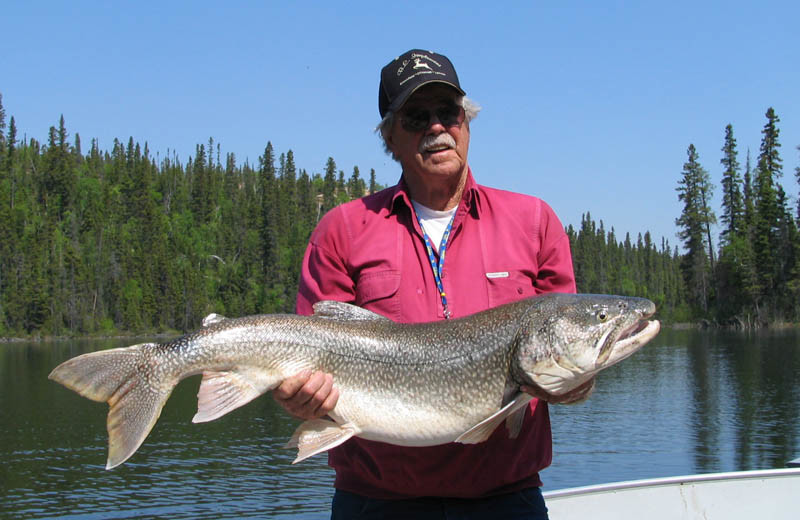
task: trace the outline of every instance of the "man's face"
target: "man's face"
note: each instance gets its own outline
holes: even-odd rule
[[[455,104],[459,94],[452,88],[442,84],[433,84],[422,87],[412,95],[396,115],[390,135],[387,141],[390,149],[401,164],[405,175],[411,176],[406,181],[410,183],[420,182],[427,186],[433,186],[442,182],[456,182],[466,171],[469,142],[469,124],[465,122],[463,109]]]

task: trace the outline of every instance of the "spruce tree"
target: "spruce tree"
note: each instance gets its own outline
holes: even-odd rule
[[[259,180],[259,189],[261,196],[261,220],[260,224],[261,235],[263,271],[264,275],[262,286],[265,290],[263,312],[270,312],[282,304],[282,292],[279,286],[280,270],[279,233],[279,191],[275,173],[273,145],[268,142],[263,156],[260,157]]]
[[[339,170],[337,179],[336,184],[336,191],[335,195],[336,201],[336,205],[341,204],[350,200],[350,196],[347,190],[347,185],[345,179],[344,170]]]
[[[711,191],[708,174],[699,163],[699,158],[694,145],[690,144],[687,151],[688,159],[684,164],[682,177],[677,188],[679,199],[684,204],[682,213],[676,222],[680,229],[678,235],[683,240],[686,251],[683,260],[682,267],[691,303],[704,314],[708,311],[711,294],[710,276],[711,272],[711,258],[707,251],[711,252],[709,241],[708,229],[714,218],[713,212],[708,205]]]
[[[363,179],[360,178],[360,174],[358,166],[354,166],[353,172],[351,176],[348,181],[348,190],[350,199],[356,199],[361,198],[364,194],[365,189]]]
[[[800,226],[800,192],[798,192],[797,213],[798,226],[799,224]],[[795,173],[798,184],[800,184],[800,165],[795,168]],[[798,152],[800,152],[800,145],[799,145],[795,148],[797,148]],[[12,121],[13,123],[13,119],[12,117]]]
[[[759,287],[759,295],[769,306],[768,311],[774,312],[776,303],[775,292],[778,281],[781,260],[778,255],[780,248],[780,236],[779,231],[782,212],[779,202],[779,191],[776,182],[782,175],[782,161],[779,154],[779,130],[777,124],[780,120],[771,107],[766,112],[767,122],[762,131],[762,140],[754,184],[754,200],[753,244],[756,270]]]
[[[321,214],[331,210],[336,204],[336,164],[331,156],[329,157],[326,164],[323,187],[322,190],[323,197]]]
[[[2,167],[5,157],[7,153],[7,145],[5,132],[6,126],[6,113],[2,103],[2,93],[0,93],[0,167]]]
[[[17,132],[15,120],[12,115],[9,122],[9,126],[8,137],[6,141],[8,159],[10,162],[11,156],[14,152],[16,145],[16,136]]]
[[[733,236],[742,234],[744,230],[744,204],[742,194],[742,180],[739,172],[740,168],[737,157],[736,142],[733,133],[732,125],[728,124],[725,130],[725,141],[722,149],[723,155],[720,161],[723,167],[722,189],[723,193],[721,220],[724,226],[720,237],[723,244],[728,243]]]

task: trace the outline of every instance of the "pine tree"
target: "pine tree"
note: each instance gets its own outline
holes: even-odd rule
[[[588,293],[597,292],[597,265],[593,260],[596,254],[593,240],[596,233],[596,223],[592,220],[589,212],[582,214],[581,223],[581,227],[577,235],[574,248],[572,250],[575,278],[578,291]]]
[[[726,129],[721,162],[724,168],[722,181],[723,197],[722,205],[723,209],[722,220],[725,225],[720,235],[721,247],[718,267],[715,271],[715,285],[717,293],[717,318],[724,323],[733,322],[742,327],[750,327],[753,321],[752,300],[756,289],[754,259],[751,241],[752,232],[751,228],[753,209],[750,157],[748,150],[744,181],[739,175],[739,166],[732,126],[728,125]]]
[[[350,197],[347,191],[347,187],[343,170],[339,170],[337,179],[336,184],[335,197],[336,201],[336,205],[341,204],[350,200]]]
[[[356,199],[361,198],[364,194],[365,188],[363,179],[360,178],[360,174],[358,166],[354,166],[353,172],[351,176],[348,181],[348,190],[350,199]]]
[[[766,112],[767,122],[762,131],[762,140],[754,184],[754,200],[753,245],[756,270],[759,288],[759,295],[769,306],[768,312],[775,312],[776,301],[775,296],[780,260],[777,253],[780,248],[780,236],[779,231],[782,212],[779,202],[779,191],[776,185],[777,180],[782,176],[782,161],[779,154],[779,130],[777,126],[779,119],[771,107]]]
[[[12,116],[10,119],[9,126],[8,137],[6,141],[7,151],[8,160],[11,161],[11,157],[14,152],[16,145],[16,137],[17,131],[14,117]]]
[[[788,199],[782,186],[778,185],[778,204],[781,214],[777,231],[778,241],[776,279],[776,284],[774,297],[776,301],[777,319],[795,318],[800,310],[800,306],[793,289],[798,284],[797,275],[800,270],[798,263],[798,256],[800,256],[800,245],[798,241],[798,231]]]
[[[264,154],[260,159],[259,178],[259,187],[261,195],[261,220],[260,224],[262,249],[263,253],[262,257],[264,278],[262,283],[266,292],[265,297],[264,312],[269,312],[278,306],[282,305],[282,295],[278,286],[280,275],[279,229],[278,202],[279,193],[275,173],[273,148],[271,142],[267,143]]]
[[[708,205],[711,191],[708,173],[702,168],[694,145],[690,144],[687,151],[688,159],[683,168],[683,175],[678,186],[679,199],[684,205],[682,213],[675,223],[680,227],[679,236],[684,242],[686,253],[683,259],[682,269],[690,295],[690,302],[704,314],[708,311],[711,294],[710,282],[712,251],[706,241],[710,239],[708,232],[709,226],[714,220],[713,212]]]
[[[0,336],[5,335],[8,325],[5,313],[5,295],[8,284],[6,280],[8,267],[7,258],[11,251],[11,234],[8,228],[10,220],[10,204],[11,200],[10,191],[10,162],[8,154],[5,132],[6,125],[5,120],[6,115],[2,103],[2,93],[0,93],[0,222],[6,223],[0,227]]]
[[[44,159],[45,165],[40,177],[40,198],[48,212],[54,219],[61,220],[66,212],[71,206],[75,194],[76,178],[68,143],[68,136],[63,115],[60,119],[58,129],[51,127],[49,134],[48,144]]]
[[[748,239],[752,239],[752,235],[754,222],[755,208],[755,198],[753,192],[753,172],[751,162],[750,150],[748,149],[746,157],[746,162],[745,171],[743,177],[743,201],[744,213],[743,211],[744,222],[743,227]]]
[[[732,125],[728,124],[725,130],[725,141],[722,149],[723,156],[720,162],[723,166],[722,191],[723,189],[722,212],[721,219],[724,225],[720,239],[723,244],[728,243],[733,236],[742,234],[744,230],[744,204],[742,194],[742,180],[739,173],[740,168],[737,157],[736,140],[733,135]]]
[[[287,220],[287,224],[296,221],[297,205],[297,175],[293,151],[289,150],[286,155],[285,163],[282,164],[280,177],[281,185],[281,193],[280,200],[282,205],[281,212]]]
[[[376,178],[376,174],[374,168],[370,169],[369,192],[370,194],[375,193],[377,188]],[[800,183],[800,166],[798,169],[798,180]]]
[[[798,195],[797,210],[797,215],[798,225],[800,225],[800,191]],[[800,184],[800,165],[795,168],[795,173],[798,184]],[[797,148],[798,152],[800,152],[800,145],[799,145],[795,148]],[[13,122],[13,117],[12,119],[12,124]]]
[[[2,93],[0,93],[0,169],[3,165],[3,161],[7,154],[7,145],[5,132],[6,126],[6,113],[2,103]]]
[[[332,157],[329,157],[326,164],[324,179],[324,183],[322,191],[323,197],[321,214],[331,210],[336,204],[336,165]]]

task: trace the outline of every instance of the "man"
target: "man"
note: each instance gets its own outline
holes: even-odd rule
[[[296,312],[310,315],[314,303],[325,298],[353,303],[400,322],[422,322],[462,317],[495,306],[546,292],[576,292],[568,239],[555,213],[540,199],[476,185],[467,162],[471,121],[480,109],[466,97],[451,62],[443,55],[413,49],[394,60],[382,69],[379,91],[380,132],[387,150],[402,166],[402,178],[396,186],[331,209],[322,219],[312,236],[303,262]],[[533,399],[521,433],[513,440],[502,426],[485,442],[475,445],[452,444],[418,448],[402,447],[354,438],[329,452],[329,463],[336,471],[332,518],[547,518],[538,472],[551,463],[551,438],[547,403]],[[274,393],[276,400],[290,413],[304,420],[323,416],[334,408],[338,394],[331,375],[305,372],[286,380]],[[559,400],[570,402],[587,396],[593,386],[593,381]],[[537,397],[550,398],[539,389],[522,388]]]

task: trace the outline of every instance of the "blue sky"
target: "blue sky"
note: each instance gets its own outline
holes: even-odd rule
[[[614,228],[619,239],[649,230],[658,244],[662,236],[677,245],[675,221],[681,209],[675,190],[690,142],[694,144],[717,189],[713,202],[720,205],[720,161],[725,126],[732,123],[743,165],[749,147],[755,164],[768,106],[778,113],[785,188],[795,205],[799,191],[794,171],[800,162],[800,66],[800,1],[681,1],[666,2],[577,1],[551,2],[230,2],[223,7],[220,2],[13,2],[3,7],[0,88],[8,118],[14,115],[19,134],[45,141],[49,129],[63,113],[70,134],[79,133],[85,150],[94,137],[108,151],[115,137],[126,142],[130,136],[163,157],[169,148],[183,161],[211,137],[241,162],[256,164],[268,140],[279,153],[293,150],[298,168],[321,173],[329,155],[348,176],[357,165],[364,176],[374,167],[379,182],[392,185],[400,176],[399,166],[386,156],[373,129],[378,121],[377,92],[380,68],[406,49],[419,48],[441,52],[453,60],[465,91],[484,108],[473,124],[469,161],[479,183],[538,196],[553,206],[565,225],[579,226],[584,211]]]

